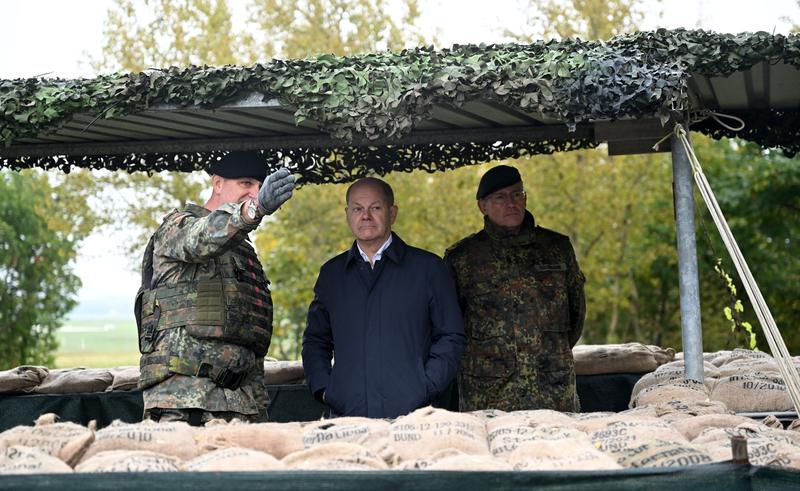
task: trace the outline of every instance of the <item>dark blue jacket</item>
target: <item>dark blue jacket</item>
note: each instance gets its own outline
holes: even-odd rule
[[[363,416],[378,418],[393,418],[429,404],[433,397],[445,390],[455,376],[465,342],[463,323],[453,281],[443,261],[431,253],[406,244],[395,234],[391,243],[373,269],[361,257],[355,244],[347,251],[333,258],[322,266],[314,290],[315,296],[310,306],[303,341],[302,357],[307,381],[312,392],[319,397],[324,389],[326,402],[334,415]],[[335,352],[333,368],[330,363]]]

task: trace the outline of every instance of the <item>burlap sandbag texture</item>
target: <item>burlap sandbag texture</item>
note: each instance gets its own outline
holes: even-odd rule
[[[107,427],[97,431],[95,435],[95,440],[86,452],[81,462],[84,462],[98,453],[112,451],[147,451],[176,457],[181,460],[190,460],[198,455],[198,450],[195,438],[195,429],[186,423],[180,422],[172,422],[158,423],[149,420],[134,424],[129,424],[115,421]]]
[[[672,348],[663,349],[656,346],[647,346],[640,343],[627,343],[625,344],[588,345],[578,345],[573,348],[573,354],[575,361],[575,372],[579,375],[588,375],[618,373],[644,373],[651,372],[664,363],[671,361],[674,357],[675,352]]]
[[[490,454],[487,442],[486,426],[483,420],[470,414],[452,412],[427,406],[397,419],[391,425],[389,444],[391,453],[396,463],[401,461],[427,457],[442,450],[455,449],[467,454],[489,456]]]
[[[62,460],[49,454],[37,448],[13,445],[6,448],[0,452],[0,475],[15,474],[38,474],[61,473],[72,473],[73,469]]]
[[[57,423],[54,414],[50,413],[38,417],[35,426],[17,426],[0,434],[0,443],[3,447],[22,446],[36,448],[63,461],[73,467],[81,458],[95,439],[94,425],[92,422],[88,428],[71,422]]]
[[[75,472],[175,472],[180,471],[183,462],[177,457],[156,452],[141,450],[112,450],[100,452],[83,461],[75,468]]]
[[[281,461],[266,453],[246,448],[229,447],[213,451],[200,456],[185,463],[183,467],[184,471],[207,472],[261,471],[280,470],[285,470],[286,466]]]
[[[198,429],[196,436],[199,450],[203,453],[209,452],[223,448],[234,447],[247,448],[269,454],[280,460],[287,455],[304,449],[303,438],[303,427],[298,423],[261,423],[253,424],[236,421],[229,423],[217,420],[203,428]]]
[[[8,370],[0,371],[0,394],[6,393],[27,392],[32,391],[34,387],[38,386],[48,375],[49,371],[46,367],[24,365]]]
[[[113,374],[107,369],[68,368],[68,369],[51,370],[47,377],[34,390],[35,393],[46,394],[63,394],[82,393],[103,392],[113,383]]]

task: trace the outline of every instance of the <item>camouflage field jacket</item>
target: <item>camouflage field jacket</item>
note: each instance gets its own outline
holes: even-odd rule
[[[507,411],[546,408],[562,411],[578,411],[573,357],[571,349],[581,335],[585,312],[583,287],[585,279],[579,268],[568,237],[536,225],[531,214],[527,212],[520,233],[511,235],[496,227],[485,217],[485,229],[462,240],[448,250],[444,258],[451,268],[457,284],[458,295],[464,318],[467,344],[459,373],[460,410],[465,411],[494,408]]]
[[[223,388],[207,377],[173,374],[143,391],[145,409],[158,408],[196,408],[211,412],[233,412],[265,420],[268,400],[263,374],[263,359],[246,346],[209,339],[199,339],[188,334],[185,327],[179,326],[157,332],[152,353],[141,356],[143,368],[151,359],[168,359],[209,364],[238,372],[252,372],[246,383],[234,389]],[[203,207],[191,204],[183,211],[174,211],[167,215],[154,237],[153,252],[153,287],[163,287],[186,281],[212,279],[221,276],[222,261],[214,260],[234,249],[247,252],[252,258],[256,256],[247,234],[259,224],[248,224],[241,215],[239,204],[231,203],[222,206],[212,212]],[[270,330],[265,334],[268,338],[271,334],[272,304],[263,270],[257,259],[241,267],[250,276],[261,279],[259,293],[268,309]],[[261,342],[269,346],[269,338]]]

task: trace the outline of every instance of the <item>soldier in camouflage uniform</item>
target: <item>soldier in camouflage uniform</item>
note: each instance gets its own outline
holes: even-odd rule
[[[270,344],[272,328],[272,305],[267,279],[248,237],[264,216],[272,213],[291,196],[295,183],[289,169],[281,169],[267,177],[265,163],[256,152],[232,152],[211,165],[212,195],[204,207],[190,204],[183,210],[170,212],[150,240],[143,259],[142,287],[137,295],[136,310],[141,355],[139,388],[143,390],[145,417],[158,421],[186,421],[195,426],[214,418],[266,421],[268,401],[263,371],[263,359]]]
[[[458,376],[460,409],[466,411],[493,408],[508,411],[545,408],[561,411],[577,411],[579,407],[577,395],[572,348],[581,335],[585,311],[583,288],[585,279],[579,268],[568,237],[536,225],[532,214],[526,210],[526,197],[519,172],[514,167],[498,166],[483,175],[477,193],[478,207],[484,215],[484,229],[460,241],[447,250],[444,259],[452,268],[464,317],[467,344]]]

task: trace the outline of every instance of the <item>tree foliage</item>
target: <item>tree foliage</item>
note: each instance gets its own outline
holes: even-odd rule
[[[34,171],[15,172],[3,170],[0,174],[0,299],[0,367],[52,363],[52,353],[57,346],[54,331],[75,304],[74,296],[81,285],[79,278],[72,272],[72,263],[76,257],[79,243],[93,227],[92,214],[76,213],[77,221],[64,221],[63,217],[85,203],[81,198],[81,192],[69,188],[74,182],[53,183],[47,174]]]
[[[136,71],[144,67],[186,63],[219,65],[229,63],[244,65],[276,57],[301,58],[321,53],[342,55],[382,49],[398,49],[421,42],[415,23],[419,16],[416,0],[334,0],[251,0],[247,6],[247,27],[240,36],[231,30],[232,12],[224,0],[151,1],[141,5],[129,0],[116,0],[115,8],[109,11],[103,57],[96,65],[100,69]],[[296,358],[312,286],[319,266],[346,243],[347,226],[337,220],[342,186],[312,186],[302,189],[267,225],[262,225],[256,236],[256,243],[271,280],[275,306],[275,325],[271,355]],[[201,202],[201,190],[207,187],[207,177],[200,173],[161,172],[153,176],[116,174],[107,179],[122,195],[136,197],[128,202],[120,202],[115,222],[126,228],[135,223],[140,234],[128,250],[132,255],[140,254],[149,234],[155,229],[161,216],[171,208],[183,206],[187,202]],[[159,39],[159,32],[186,33],[181,44]],[[239,51],[209,51],[206,47],[213,36],[214,44],[240,47]],[[200,26],[209,26],[214,22],[217,26],[213,32]]]
[[[678,280],[669,154],[609,157],[603,149],[521,158],[509,162],[520,167],[529,195],[529,207],[541,225],[570,235],[587,280],[587,320],[583,340],[592,343],[639,341],[680,348]],[[695,137],[697,153],[781,327],[787,329],[785,337],[795,351],[799,308],[792,294],[798,271],[796,192],[798,161],[733,141]],[[238,47],[232,56],[240,65],[273,56],[303,57],[319,53],[349,54],[419,43],[416,4],[373,0],[273,0],[250,2],[247,34],[213,33],[217,42]],[[256,232],[255,241],[272,283],[276,321],[271,355],[286,358],[297,357],[312,287],[320,265],[348,247],[352,240],[343,214],[345,185],[305,186]],[[150,1],[138,10],[131,0],[119,0],[120,22],[110,19],[104,66],[134,70],[139,66],[157,66],[189,60],[194,63],[227,63],[224,53],[205,55],[202,25],[210,25],[213,12],[231,12],[224,1],[183,1],[176,6]],[[473,199],[478,180],[489,164],[430,174],[420,171],[387,175],[395,191],[400,211],[395,230],[409,242],[440,254],[457,240],[480,229],[482,221]],[[519,41],[552,36],[597,39],[631,31],[640,22],[643,2],[635,0],[529,0],[523,3],[532,14],[526,32],[510,33]],[[186,201],[199,201],[199,191],[206,186],[204,177],[162,173],[152,177],[115,177],[117,187],[131,186],[136,197],[120,224],[141,224],[144,236],[155,228],[158,216]],[[702,304],[706,351],[743,344],[730,333],[730,324],[722,315],[729,296],[713,268],[716,258],[725,254],[708,219],[709,243],[698,224]],[[161,27],[186,32],[184,45],[165,49],[154,36],[136,36],[139,28]],[[752,321],[752,311],[745,300],[745,316]],[[157,18],[160,24],[148,24],[150,18]],[[221,13],[217,25],[226,25]]]

